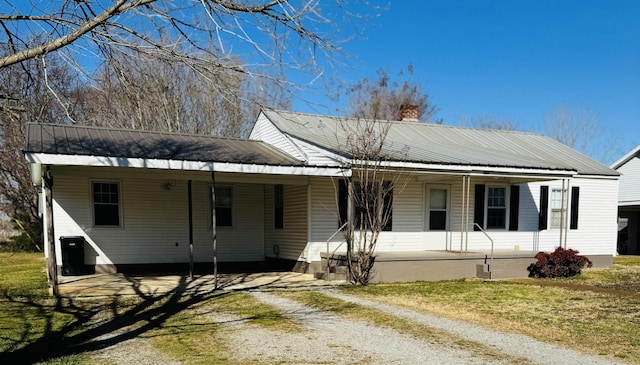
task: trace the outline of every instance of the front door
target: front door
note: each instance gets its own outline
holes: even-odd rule
[[[425,220],[424,225],[426,234],[427,248],[430,249],[443,250],[450,249],[449,245],[450,237],[449,227],[450,223],[450,185],[443,185],[425,184]]]

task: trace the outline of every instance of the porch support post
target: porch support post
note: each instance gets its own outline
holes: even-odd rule
[[[468,244],[469,222],[469,210],[470,190],[471,176],[469,175],[467,176],[466,193],[466,209],[465,216],[466,216],[464,229],[465,231],[465,252],[469,251],[468,250]]]
[[[460,253],[464,252],[463,251],[464,235],[465,227],[464,229],[465,219],[465,205],[466,201],[465,197],[466,189],[466,177],[464,174],[462,177],[462,200],[461,213],[460,242]]]
[[[217,264],[217,239],[216,216],[216,206],[215,183],[215,173],[213,170],[211,173],[212,184],[211,189],[211,208],[213,244],[213,249],[214,279],[214,289],[216,290],[218,289]]]
[[[347,243],[347,262],[348,274],[347,278],[349,282],[353,282],[352,267],[352,257],[353,245],[355,238],[354,215],[354,200],[353,181],[350,176],[347,180],[347,228],[346,226],[348,238]]]
[[[53,222],[53,208],[52,197],[53,179],[51,174],[50,165],[45,165],[43,171],[43,197],[45,200],[45,220],[44,225],[46,232],[48,251],[47,263],[48,281],[54,297],[58,297],[58,280],[57,263],[55,245],[54,227]]]
[[[566,188],[563,189],[563,205],[562,226],[564,229],[564,237],[563,235],[564,243],[564,248],[567,249],[567,240],[569,225],[568,221],[569,217],[568,211],[569,209],[569,198],[570,184],[570,180],[566,178]]]
[[[192,200],[192,180],[188,180],[188,185],[187,183],[188,191],[188,208],[189,242],[189,275],[190,279],[193,279],[194,266],[193,257],[193,223]]]

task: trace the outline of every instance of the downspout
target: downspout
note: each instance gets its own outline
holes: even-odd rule
[[[217,271],[218,267],[217,262],[217,239],[216,216],[216,207],[215,184],[215,173],[212,169],[211,176],[212,181],[211,192],[211,212],[212,219],[213,257],[213,265],[214,273],[213,271],[214,279],[214,290],[218,290],[218,280]]]
[[[193,223],[192,200],[192,180],[188,180],[188,214],[189,236],[189,276],[192,281],[193,279],[194,266],[193,255]]]

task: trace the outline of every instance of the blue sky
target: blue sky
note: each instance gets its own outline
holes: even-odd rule
[[[640,143],[640,0],[452,0],[400,1],[396,0],[387,5],[362,31],[362,37],[348,43],[343,47],[351,56],[348,61],[350,67],[340,67],[334,70],[340,80],[348,84],[366,77],[376,78],[376,70],[383,68],[393,75],[411,63],[414,68],[414,81],[420,84],[439,108],[437,116],[450,125],[463,125],[474,117],[512,120],[523,130],[544,133],[544,118],[559,105],[567,105],[577,110],[587,108],[597,112],[603,133],[593,157],[600,160],[603,148],[609,150],[605,159],[611,162]],[[344,98],[337,104],[318,93],[301,95],[313,103],[295,100],[293,109],[302,112],[340,114],[337,110],[344,107]]]

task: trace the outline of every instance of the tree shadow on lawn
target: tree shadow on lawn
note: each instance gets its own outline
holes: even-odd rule
[[[3,300],[12,312],[1,314],[18,323],[14,331],[0,339],[0,343],[4,348],[0,356],[0,364],[11,364],[34,363],[86,352],[101,350],[145,334],[152,330],[161,328],[169,318],[209,299],[230,294],[230,290],[214,291],[204,283],[200,285],[189,285],[190,281],[187,277],[182,277],[174,288],[165,294],[145,294],[134,279],[127,278],[135,287],[137,296],[120,297],[116,296],[105,299],[76,299],[64,298],[50,299],[3,296]],[[41,320],[45,323],[34,323]]]

